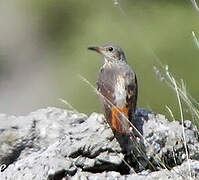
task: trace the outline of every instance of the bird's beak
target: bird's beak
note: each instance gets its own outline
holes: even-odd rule
[[[92,46],[94,47],[88,47],[88,50],[92,50],[97,52],[101,54],[102,52],[101,53],[101,48],[96,46]]]

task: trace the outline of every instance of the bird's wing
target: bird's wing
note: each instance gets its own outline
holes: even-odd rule
[[[109,124],[110,124],[111,110],[114,105],[115,105],[114,88],[114,76],[113,72],[106,69],[104,71],[103,67],[100,71],[98,80],[97,85],[97,89],[100,95],[100,98],[104,113],[107,120]]]
[[[100,73],[99,78],[97,83],[99,92],[102,100],[103,109],[107,120],[113,130],[117,132],[128,133],[129,131],[129,123],[127,119],[131,121],[132,121],[134,114],[136,106],[137,96],[137,83],[135,75],[131,69],[129,68],[127,71],[126,67],[124,71],[117,71],[117,73],[112,73],[116,71],[113,71],[105,70],[105,73],[103,72]]]
[[[128,71],[125,76],[125,81],[126,91],[127,97],[126,95],[126,100],[129,111],[129,120],[132,122],[134,118],[135,114],[136,106],[137,103],[138,89],[137,79],[135,73],[131,70],[132,71]]]

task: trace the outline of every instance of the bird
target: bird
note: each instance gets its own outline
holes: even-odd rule
[[[137,101],[138,91],[138,87],[136,75],[135,73],[128,63],[124,52],[121,48],[117,46],[112,43],[107,43],[100,46],[92,46],[87,49],[95,51],[102,55],[104,59],[104,63],[99,72],[97,83],[97,90],[100,95],[101,102],[106,120],[114,133],[125,134],[129,134],[132,132],[131,123],[133,124],[135,117],[135,113]]]

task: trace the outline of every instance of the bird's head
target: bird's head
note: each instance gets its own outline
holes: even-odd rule
[[[101,46],[94,46],[88,47],[89,50],[93,50],[101,54],[102,55],[103,55],[105,62],[110,62],[108,61],[115,62],[126,62],[125,54],[124,54],[123,50],[119,47],[116,46],[111,43],[106,43],[108,44],[105,44]]]

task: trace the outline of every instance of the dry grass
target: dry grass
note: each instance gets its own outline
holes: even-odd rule
[[[199,12],[199,8],[197,3],[196,0],[190,0],[197,11]]]
[[[198,123],[199,117],[199,112],[196,106],[194,105],[198,106],[198,102],[194,99],[193,99],[189,93],[187,93],[185,84],[184,83],[182,79],[180,82],[176,81],[176,80],[173,75],[169,72],[168,67],[169,66],[162,66],[158,69],[157,67],[154,67],[155,72],[162,82],[164,82],[176,93],[178,101],[181,119],[182,125],[183,135],[183,139],[185,150],[186,158],[188,162],[189,162],[189,156],[186,142],[186,138],[184,128],[184,121],[182,104],[181,100],[183,100],[188,107],[190,111],[193,115],[194,122]],[[149,146],[151,149],[155,149],[154,148],[136,128],[129,120],[126,116],[123,115],[117,107],[116,107],[105,97],[84,77],[80,75],[79,74],[80,79],[84,82],[89,85],[89,87],[93,89],[96,94],[103,97],[107,101],[114,107],[117,109],[118,113],[119,113],[123,116],[125,120],[129,122],[131,126],[139,135]],[[153,165],[148,159],[139,144],[137,142],[136,147],[138,152],[143,155],[144,159],[155,169]],[[160,168],[164,168],[168,170],[167,166],[164,163],[161,159],[161,158],[156,152],[156,155],[157,159],[154,159],[159,166]],[[58,99],[65,104],[71,109],[76,112],[78,112],[70,103],[65,100],[61,99]],[[124,158],[118,155],[129,168],[133,172],[135,173],[135,171],[124,159]],[[175,120],[174,116],[171,109],[167,106],[166,107],[170,114],[173,120]],[[190,164],[188,163],[189,165],[189,178],[192,179]],[[181,176],[186,179],[182,174]],[[178,172],[175,173],[179,174]]]
[[[156,74],[162,82],[166,83],[171,89],[175,91],[178,96],[179,94],[178,102],[181,98],[182,99],[184,103],[187,107],[189,110],[189,111],[193,118],[192,117],[192,121],[198,128],[199,126],[199,112],[198,107],[199,109],[199,103],[187,92],[185,84],[183,80],[177,81],[172,74],[172,73],[169,72],[167,64],[166,66],[162,66],[161,64],[160,68],[158,68],[155,66],[154,65],[154,70]],[[180,110],[181,118],[182,120],[183,113],[184,112]]]
[[[180,82],[175,79],[173,75],[169,72],[167,64],[166,66],[162,66],[161,64],[161,71],[159,68],[155,67],[154,68],[156,74],[159,78],[159,79],[167,84],[176,94],[179,106],[179,108],[181,120],[183,135],[183,140],[185,149],[186,157],[189,167],[189,178],[192,178],[190,165],[189,160],[189,155],[186,142],[186,139],[184,127],[184,116],[182,104],[181,100],[183,100],[184,103],[188,108],[192,116],[191,122],[192,121],[198,128],[199,126],[199,117],[198,102],[187,92],[185,84],[183,80],[181,78]],[[171,115],[173,120],[175,120],[175,119],[171,110],[167,107]],[[194,38],[196,38],[195,35]]]
[[[184,116],[182,103],[183,103],[188,107],[189,111],[192,116],[192,120],[191,120],[198,128],[199,126],[199,103],[187,92],[185,84],[183,80],[177,81],[170,71],[167,65],[165,66],[161,64],[159,59],[156,57],[157,60],[160,65],[160,67],[158,67],[154,66],[154,70],[156,74],[162,82],[166,83],[176,94],[178,102],[181,120],[183,136],[183,140],[185,149],[186,159],[188,162],[189,168],[189,179],[194,179],[194,178],[191,173],[191,170],[189,160],[189,155],[186,142],[186,137],[184,127]],[[120,111],[105,97],[99,92],[97,90],[87,79],[80,75],[79,74],[80,79],[91,87],[97,95],[101,96],[108,101],[111,105],[117,109],[118,113],[121,113],[121,114],[130,124],[132,128],[136,130],[140,137],[142,137],[149,146],[153,149],[153,147],[134,126]],[[167,169],[166,165],[164,163],[161,159],[158,154],[156,154],[158,158],[157,164],[160,164],[160,167],[165,167],[163,168]],[[198,48],[199,48],[199,42],[197,37],[194,31],[192,31],[192,35],[195,43]],[[118,0],[114,0],[114,5],[120,8],[121,12],[125,14],[123,10],[120,5]],[[173,121],[175,121],[175,119],[172,111],[167,105],[166,108],[170,114]],[[197,11],[199,12],[199,8],[197,4],[196,0],[191,0],[192,3]],[[62,99],[60,100],[63,102],[72,109],[76,111],[68,102]],[[129,168],[134,172],[135,172],[129,164],[125,161],[123,157],[120,157]],[[137,149],[140,153],[144,155],[144,153],[137,143]],[[187,179],[188,177],[184,177],[182,174],[183,179]],[[144,158],[147,159],[147,157]],[[151,164],[151,162],[148,163]]]
[[[88,84],[90,88],[91,87],[94,91],[94,92],[100,96],[101,96],[109,102],[112,106],[118,110],[118,114],[119,113],[123,116],[126,121],[128,121],[131,126],[139,135],[149,146],[151,149],[155,149],[154,148],[150,142],[148,142],[148,141],[136,128],[129,120],[127,117],[122,114],[116,106],[115,106],[105,97],[98,91],[97,90],[86,78],[80,75],[79,74],[80,79],[84,82]],[[155,152],[157,159],[153,159],[157,162],[156,163],[160,165],[159,167],[162,168],[163,166],[163,168],[168,170],[167,165],[167,167],[161,159],[161,157],[156,153]],[[153,169],[156,169],[153,165],[148,159],[149,158],[145,157],[145,153],[142,150],[139,144],[137,142],[137,147],[134,148],[137,148],[138,152],[143,155],[145,160],[153,167],[155,168]],[[122,157],[122,159],[129,168],[132,169],[132,168]],[[177,172],[176,173],[181,176],[182,176],[183,180],[185,177],[185,179],[187,178]],[[188,158],[188,151],[186,154]],[[133,171],[135,172],[134,169]]]

